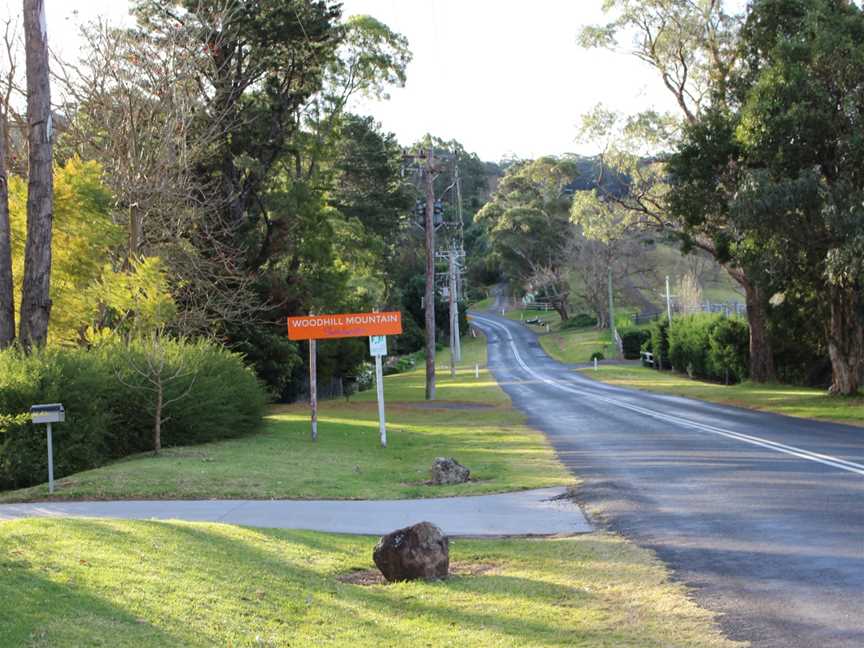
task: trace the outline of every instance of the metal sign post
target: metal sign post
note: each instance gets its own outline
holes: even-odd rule
[[[317,344],[315,339],[309,339],[309,366],[310,376],[309,389],[311,413],[311,437],[313,442],[317,440],[317,421],[318,417],[317,388]]]
[[[53,448],[52,427],[52,423],[47,423],[47,438],[48,460],[49,488],[49,493],[54,494],[54,481],[53,458]]]
[[[379,415],[381,422],[381,444],[386,448],[386,433],[384,425],[383,392],[381,356],[386,355],[386,335],[398,335],[402,333],[401,313],[397,311],[383,312],[376,311],[367,313],[327,314],[291,317],[287,318],[288,336],[290,340],[309,340],[309,369],[310,377],[309,392],[311,412],[311,432],[313,441],[317,440],[318,405],[317,390],[317,340],[370,336],[370,354],[376,357],[376,373],[378,385]],[[372,345],[372,339],[380,339],[383,346],[378,354]]]
[[[58,403],[53,404],[35,405],[31,407],[31,419],[34,424],[46,424],[47,428],[47,447],[48,463],[49,493],[54,494],[53,444],[52,423],[65,422],[65,410],[62,404]]]
[[[380,442],[382,448],[387,448],[387,443],[386,424],[384,398],[383,383],[383,369],[382,356],[387,354],[386,336],[370,336],[369,340],[370,344],[370,353],[375,359],[375,376],[377,400],[378,404],[379,428]]]

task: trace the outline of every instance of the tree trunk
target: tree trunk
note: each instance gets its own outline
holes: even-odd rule
[[[19,337],[25,348],[44,345],[47,339],[48,325],[51,307],[50,290],[52,223],[53,213],[53,195],[50,91],[46,24],[43,0],[23,0],[26,60],[29,163],[27,213],[27,238],[25,250],[24,271]]]
[[[11,251],[11,230],[8,203],[8,184],[6,152],[7,128],[8,128],[6,114],[2,113],[0,117],[0,349],[6,348],[14,342],[15,336],[15,319],[12,264]]]
[[[832,383],[829,391],[833,394],[852,395],[858,391],[864,366],[864,329],[856,313],[856,294],[854,289],[832,286],[829,291],[831,301],[828,340],[828,347],[832,368]]]
[[[563,298],[560,298],[553,301],[552,305],[555,310],[559,315],[562,323],[566,322],[569,318],[568,305],[567,300]]]
[[[730,276],[744,288],[749,330],[749,343],[750,379],[755,382],[762,383],[774,381],[776,377],[773,355],[773,351],[767,326],[766,302],[762,289],[753,283],[740,268],[724,266]]]
[[[750,337],[749,351],[750,357],[750,378],[755,382],[762,383],[772,381],[776,378],[772,347],[767,328],[767,317],[764,296],[761,289],[745,279],[741,282],[745,290],[745,296]]]

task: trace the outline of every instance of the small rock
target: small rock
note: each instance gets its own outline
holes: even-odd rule
[[[470,470],[451,458],[438,457],[434,460],[431,471],[431,482],[436,485],[455,484],[464,483],[468,481],[470,476]]]
[[[382,537],[374,548],[373,559],[376,565],[386,579],[391,582],[421,579],[428,580],[437,580],[446,578],[449,571],[449,540],[437,526],[429,522],[421,522],[412,526],[397,530]]]

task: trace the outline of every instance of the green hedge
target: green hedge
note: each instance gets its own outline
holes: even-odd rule
[[[597,318],[587,313],[578,313],[561,324],[561,330],[566,330],[570,329],[591,327],[597,325]]]
[[[649,338],[643,345],[643,350],[652,352],[656,369],[671,369],[672,367],[669,358],[669,341],[668,337],[669,323],[667,319],[663,318],[652,322],[649,328]]]
[[[146,357],[153,357],[152,344],[141,341],[127,345],[107,344],[90,350],[54,347],[26,355],[15,349],[0,352],[0,489],[19,488],[46,481],[47,465],[44,426],[32,426],[28,414],[31,404],[63,402],[67,421],[54,427],[55,475],[59,477],[104,464],[113,459],[153,449],[153,394],[145,389]],[[247,434],[259,428],[266,401],[265,393],[252,371],[245,366],[241,357],[211,343],[162,340],[160,347],[165,366],[163,376],[179,372],[178,378],[165,385],[166,402],[189,391],[181,400],[169,405],[162,415],[170,418],[162,424],[162,447],[200,443]]]
[[[649,329],[641,328],[625,328],[618,331],[622,341],[623,355],[625,359],[639,359],[644,345],[651,339],[651,333]]]
[[[733,382],[737,382],[746,379],[748,372],[749,331],[745,322],[737,318],[726,318],[721,315],[707,314],[698,314],[674,319],[668,330],[668,356],[674,369],[691,376]]]

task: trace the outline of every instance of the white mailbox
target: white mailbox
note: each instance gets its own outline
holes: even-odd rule
[[[30,411],[33,424],[45,424],[47,428],[48,473],[49,479],[49,493],[54,493],[54,487],[53,454],[52,423],[56,423],[65,422],[65,410],[62,404],[58,403],[51,404],[43,404],[31,406]]]
[[[30,409],[33,424],[44,424],[65,422],[65,411],[63,405],[58,402],[53,404],[32,405]]]

